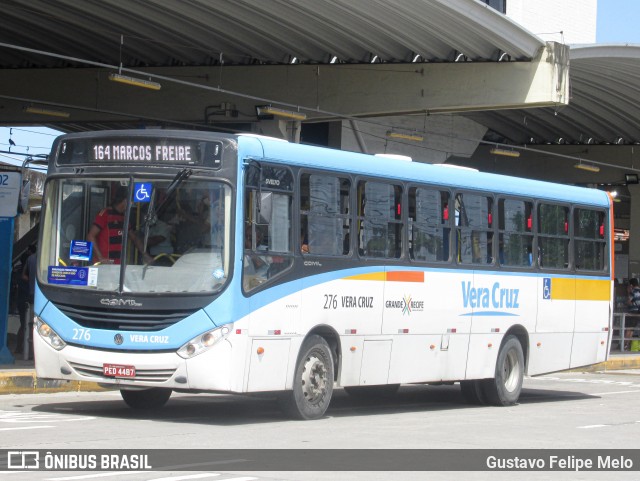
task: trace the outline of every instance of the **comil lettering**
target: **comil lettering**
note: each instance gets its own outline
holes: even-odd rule
[[[519,309],[519,289],[515,288],[502,288],[499,282],[495,282],[491,287],[472,287],[471,282],[462,281],[462,295],[464,308]]]

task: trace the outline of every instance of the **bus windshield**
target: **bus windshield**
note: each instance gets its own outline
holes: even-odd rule
[[[148,177],[73,178],[57,178],[50,180],[47,186],[43,217],[44,224],[39,270],[40,281],[44,284],[76,289],[136,293],[202,293],[215,292],[222,288],[230,272],[231,218],[231,188],[220,181],[192,179],[189,171],[183,170],[173,179],[156,179]]]

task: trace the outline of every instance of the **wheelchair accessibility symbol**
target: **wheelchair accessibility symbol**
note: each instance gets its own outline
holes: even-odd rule
[[[152,191],[152,183],[135,183],[134,188],[134,202],[150,202]]]
[[[551,278],[543,278],[543,299],[551,299]]]

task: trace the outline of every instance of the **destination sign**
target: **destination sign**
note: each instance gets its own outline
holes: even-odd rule
[[[177,145],[173,144],[169,145],[127,144],[99,143],[93,145],[92,152],[92,160],[106,161],[115,160],[113,161],[142,162],[163,162],[196,163],[196,158],[197,152],[193,152],[191,145]]]
[[[72,139],[63,142],[60,148],[57,161],[58,165],[97,163],[132,163],[198,165],[219,168],[221,164],[223,146],[222,142],[164,138],[153,138],[128,138]]]

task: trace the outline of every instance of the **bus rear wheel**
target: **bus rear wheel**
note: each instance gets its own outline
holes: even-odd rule
[[[126,404],[133,409],[156,409],[165,405],[171,396],[172,390],[164,388],[149,388],[151,389],[139,390],[120,390],[121,395]]]
[[[499,406],[507,406],[516,404],[520,396],[524,375],[524,357],[522,347],[517,337],[509,334],[504,340],[501,346],[496,363],[495,378],[483,381],[483,391],[489,404]]]
[[[333,391],[334,377],[334,365],[330,347],[324,339],[317,335],[312,335],[303,342],[296,366],[293,383],[293,389],[284,393],[279,399],[281,407],[285,414],[295,419],[306,420],[318,419],[324,415],[330,403]]]

